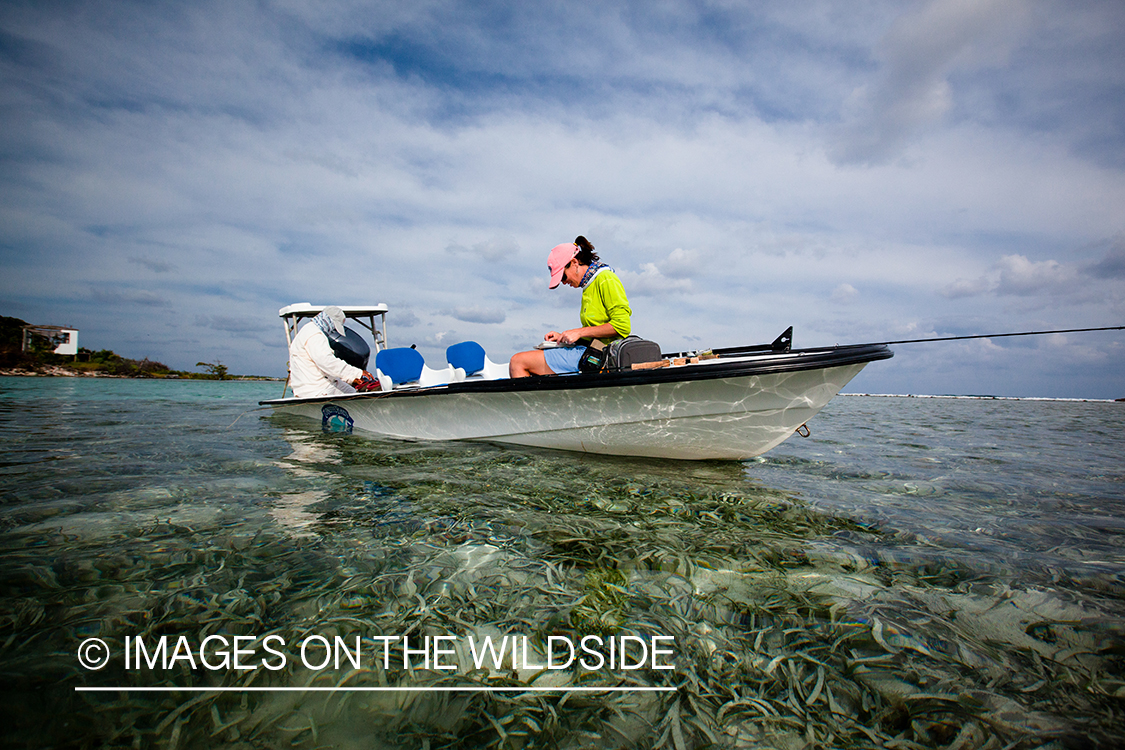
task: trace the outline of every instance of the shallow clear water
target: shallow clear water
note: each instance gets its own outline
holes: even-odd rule
[[[762,458],[741,463],[628,459],[473,444],[419,444],[320,432],[318,424],[246,410],[281,391],[278,383],[0,378],[0,666],[4,695],[0,733],[6,746],[349,747],[1115,747],[1120,744],[1125,683],[1125,404],[839,397],[810,423],[811,438],[795,437]],[[584,636],[675,639],[672,654],[636,667],[540,669],[548,636],[575,644]],[[75,687],[506,687],[512,692],[77,692]],[[379,652],[377,638],[405,636],[419,649],[425,636],[449,638],[455,669],[404,668],[400,641]],[[514,664],[473,667],[468,639],[527,637],[532,655]],[[361,665],[302,663],[298,645],[312,636],[362,645]],[[244,670],[222,662],[221,640],[199,653],[207,637],[245,637]],[[674,692],[531,692],[527,687],[675,687]],[[79,661],[88,638],[102,638],[111,658],[94,671]],[[126,638],[143,641],[147,663],[125,665]],[[271,634],[287,660],[266,662],[263,640]]]

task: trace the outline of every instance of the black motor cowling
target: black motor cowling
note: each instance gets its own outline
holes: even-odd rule
[[[367,366],[370,356],[370,348],[366,341],[357,333],[349,328],[345,327],[345,333],[342,335],[335,332],[329,335],[329,342],[334,353],[338,358],[359,369],[367,370]]]

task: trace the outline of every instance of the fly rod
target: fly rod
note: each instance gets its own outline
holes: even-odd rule
[[[983,334],[874,342],[861,345],[870,346],[961,340],[1053,334],[1094,331],[1125,330],[1125,326],[1104,327],[1000,333],[996,334]],[[789,352],[792,341],[792,325],[771,344],[751,346],[713,349],[714,354],[730,356],[759,352],[772,352],[776,353]],[[667,354],[665,357],[678,357],[683,356],[687,353]]]
[[[918,343],[974,339],[1056,334],[1080,332],[1119,330],[1125,330],[1125,326],[1110,326],[1108,327],[1084,328],[1019,332],[999,333],[930,338],[877,342],[873,345],[882,345]]]

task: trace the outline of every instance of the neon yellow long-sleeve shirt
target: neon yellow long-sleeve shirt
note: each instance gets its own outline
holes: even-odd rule
[[[583,290],[581,301],[580,320],[583,327],[597,326],[608,322],[612,324],[619,336],[601,338],[606,343],[628,336],[631,330],[631,309],[621,281],[612,270],[606,269],[598,272]]]

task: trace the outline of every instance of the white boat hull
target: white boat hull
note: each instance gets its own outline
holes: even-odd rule
[[[636,382],[608,387],[555,387],[536,390],[461,390],[436,388],[406,393],[358,395],[332,399],[288,399],[268,402],[277,412],[295,414],[318,420],[327,429],[357,430],[389,437],[420,440],[479,440],[604,454],[692,459],[744,459],[759,455],[778,445],[821,410],[867,363],[854,362],[842,365],[714,378]]]

